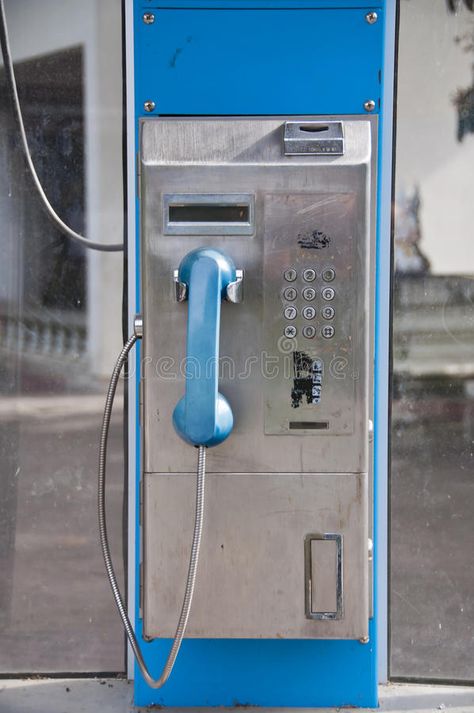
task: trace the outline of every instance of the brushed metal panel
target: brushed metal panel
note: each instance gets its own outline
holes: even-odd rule
[[[209,245],[227,250],[237,267],[245,269],[244,302],[237,305],[223,304],[221,338],[221,390],[231,404],[236,419],[233,434],[223,445],[208,452],[208,472],[260,473],[277,472],[366,472],[368,465],[368,380],[369,358],[365,325],[370,287],[367,265],[370,244],[374,231],[373,216],[368,207],[375,193],[370,168],[375,152],[371,135],[376,130],[375,117],[344,120],[346,150],[343,157],[285,156],[282,150],[284,119],[146,119],[141,125],[142,294],[144,337],[142,346],[144,469],[150,472],[193,472],[195,456],[193,449],[184,447],[172,426],[171,413],[183,392],[186,319],[186,304],[174,302],[173,272],[182,257],[193,248]],[[328,344],[318,337],[317,348],[324,351],[326,405],[309,409],[312,420],[329,420],[328,431],[289,431],[287,410],[293,379],[290,372],[286,382],[272,383],[272,371],[282,356],[271,332],[273,318],[264,305],[264,266],[277,277],[277,262],[271,265],[272,217],[291,196],[307,207],[327,196],[357,196],[357,207],[350,210],[352,232],[349,236],[342,217],[335,215],[331,224],[326,210],[326,230],[333,229],[348,243],[353,277],[349,280],[346,266],[342,270],[338,291],[340,303],[338,333]],[[163,236],[162,195],[176,193],[224,193],[255,193],[255,236]],[[275,429],[285,437],[264,433],[268,391],[277,399],[279,389],[285,403],[283,428],[281,416]],[[291,218],[288,249],[293,249],[299,226],[308,226],[301,214]],[[307,407],[295,409],[294,421],[309,420]],[[352,337],[350,362],[337,361],[347,353],[347,337]],[[331,363],[338,379],[329,380]],[[274,306],[281,318],[282,303]],[[319,226],[322,214],[320,209],[316,219]]]
[[[201,556],[193,606],[187,630],[188,637],[289,638],[342,638],[357,639],[368,635],[367,476],[363,474],[261,474],[212,474],[207,477],[206,504]],[[148,638],[173,636],[181,604],[192,538],[196,476],[189,474],[166,474],[146,473],[144,487],[144,632]],[[305,617],[305,536],[320,532],[340,533],[344,540],[343,583],[343,619],[329,621],[311,620]]]
[[[325,422],[328,430],[309,431],[311,436],[324,438],[357,432],[365,440],[368,419],[367,404],[367,341],[366,318],[368,301],[365,202],[359,199],[364,194],[365,170],[353,177],[353,190],[343,193],[317,193],[266,194],[265,199],[265,229],[264,266],[264,348],[278,356],[278,376],[263,380],[265,392],[265,434],[289,434],[289,422],[297,420],[303,428],[305,423]],[[296,360],[318,361],[320,376],[316,400],[311,395],[311,378],[296,378]],[[289,284],[283,277],[287,268],[296,270],[297,278]],[[284,310],[287,305],[295,306],[297,317],[286,319]],[[297,291],[296,299],[289,301],[285,296],[289,285]],[[296,329],[296,336],[285,339],[285,329],[289,324]],[[316,311],[315,317],[306,319],[303,310],[309,305]],[[321,335],[326,326],[334,329],[334,337],[327,339]],[[305,281],[303,276],[307,270],[314,270],[315,280]],[[323,317],[326,306],[334,309],[334,317],[327,319]],[[310,325],[315,331],[315,337],[306,338],[304,331]],[[332,270],[334,277],[329,282],[322,279],[327,270]],[[316,294],[313,299],[304,299],[307,289]],[[328,289],[335,295],[325,300],[323,296]]]

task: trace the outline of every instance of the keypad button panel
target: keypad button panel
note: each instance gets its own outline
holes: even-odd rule
[[[301,337],[312,340],[322,337],[326,340],[333,338],[336,332],[333,322],[336,318],[336,307],[326,303],[336,301],[337,293],[337,286],[317,285],[320,279],[325,283],[336,281],[336,272],[334,268],[322,265],[322,268],[314,267],[297,268],[288,266],[282,272],[283,282],[281,297],[283,301],[283,317],[286,321],[297,322],[299,317],[304,320],[300,330],[296,324],[284,325],[282,330],[285,337],[295,338],[299,332]],[[285,287],[285,282],[295,283]],[[324,323],[331,320],[330,326]],[[317,308],[318,301],[321,309]],[[318,324],[318,310],[320,319]],[[284,304],[289,302],[295,304]]]
[[[283,287],[281,295],[283,300],[283,316],[285,320],[293,322],[283,326],[283,336],[293,339],[300,333],[303,338],[313,340],[321,337],[325,340],[334,338],[336,331],[333,321],[336,317],[336,308],[332,305],[328,305],[327,302],[333,302],[337,295],[335,286],[324,286],[318,290],[314,284],[318,279],[318,273],[323,282],[334,282],[336,278],[336,271],[331,267],[323,267],[320,271],[316,266],[302,268],[288,267],[283,270]],[[320,299],[322,303],[319,313],[321,320],[331,321],[331,324],[321,324],[318,318],[318,309],[317,304]],[[304,320],[300,330],[297,325],[299,319]],[[285,287],[285,282],[295,283]],[[284,304],[289,301],[294,304]]]

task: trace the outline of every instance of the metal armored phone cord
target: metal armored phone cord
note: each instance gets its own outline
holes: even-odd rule
[[[126,358],[140,336],[133,334],[125,344],[116,362],[111,378],[107,394],[103,418],[100,441],[98,477],[98,513],[100,541],[107,574],[116,604],[130,644],[146,683],[153,688],[160,688],[166,683],[173,669],[185,632],[192,604],[200,547],[203,521],[205,486],[205,469],[206,449],[203,445],[198,447],[197,484],[194,531],[184,598],[176,631],[170,651],[162,672],[158,679],[153,678],[146,665],[132,626],[127,614],[119,589],[111,558],[106,523],[105,500],[105,483],[107,447],[112,408],[119,377]]]

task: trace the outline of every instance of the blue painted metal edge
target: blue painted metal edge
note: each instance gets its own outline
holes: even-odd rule
[[[381,167],[378,186],[378,203],[381,208],[378,214],[376,266],[375,358],[374,369],[375,382],[374,397],[374,451],[375,519],[374,540],[375,544],[374,585],[377,601],[378,683],[387,683],[389,646],[388,631],[388,584],[389,528],[388,516],[389,426],[390,341],[391,259],[392,183],[394,127],[394,98],[397,0],[387,0],[384,21],[384,70],[382,94],[383,111],[380,118],[379,148]]]
[[[385,3],[392,0],[377,0],[373,3],[363,0],[148,0],[142,0],[139,4],[141,10],[146,11],[153,9],[274,9],[282,10],[287,9],[329,9],[333,10],[346,9],[376,9],[384,7]]]

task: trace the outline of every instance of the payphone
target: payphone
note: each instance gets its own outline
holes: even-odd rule
[[[182,446],[182,438],[195,445],[220,445],[207,451],[207,512],[198,583],[186,636],[202,637],[363,639],[368,636],[369,600],[369,526],[368,513],[370,245],[373,237],[374,143],[375,118],[240,119],[147,119],[141,123],[141,167],[143,330],[142,366],[143,490],[143,543],[142,586],[143,632],[146,637],[172,636],[180,605],[177,595],[185,578],[192,534],[195,452]],[[219,317],[221,324],[219,360],[217,350]],[[176,405],[185,384],[186,396]]]
[[[346,0],[336,7],[328,0],[175,2],[143,0],[134,6],[137,234],[137,337],[141,337],[137,362],[138,438],[135,635],[128,621],[128,632],[139,664],[135,671],[135,702],[142,705],[376,705],[376,590],[373,566],[374,506],[373,448],[375,311],[377,243],[383,211],[378,203],[387,156],[382,102],[391,92],[384,87],[384,44],[394,28],[394,6],[381,2],[374,7]]]

